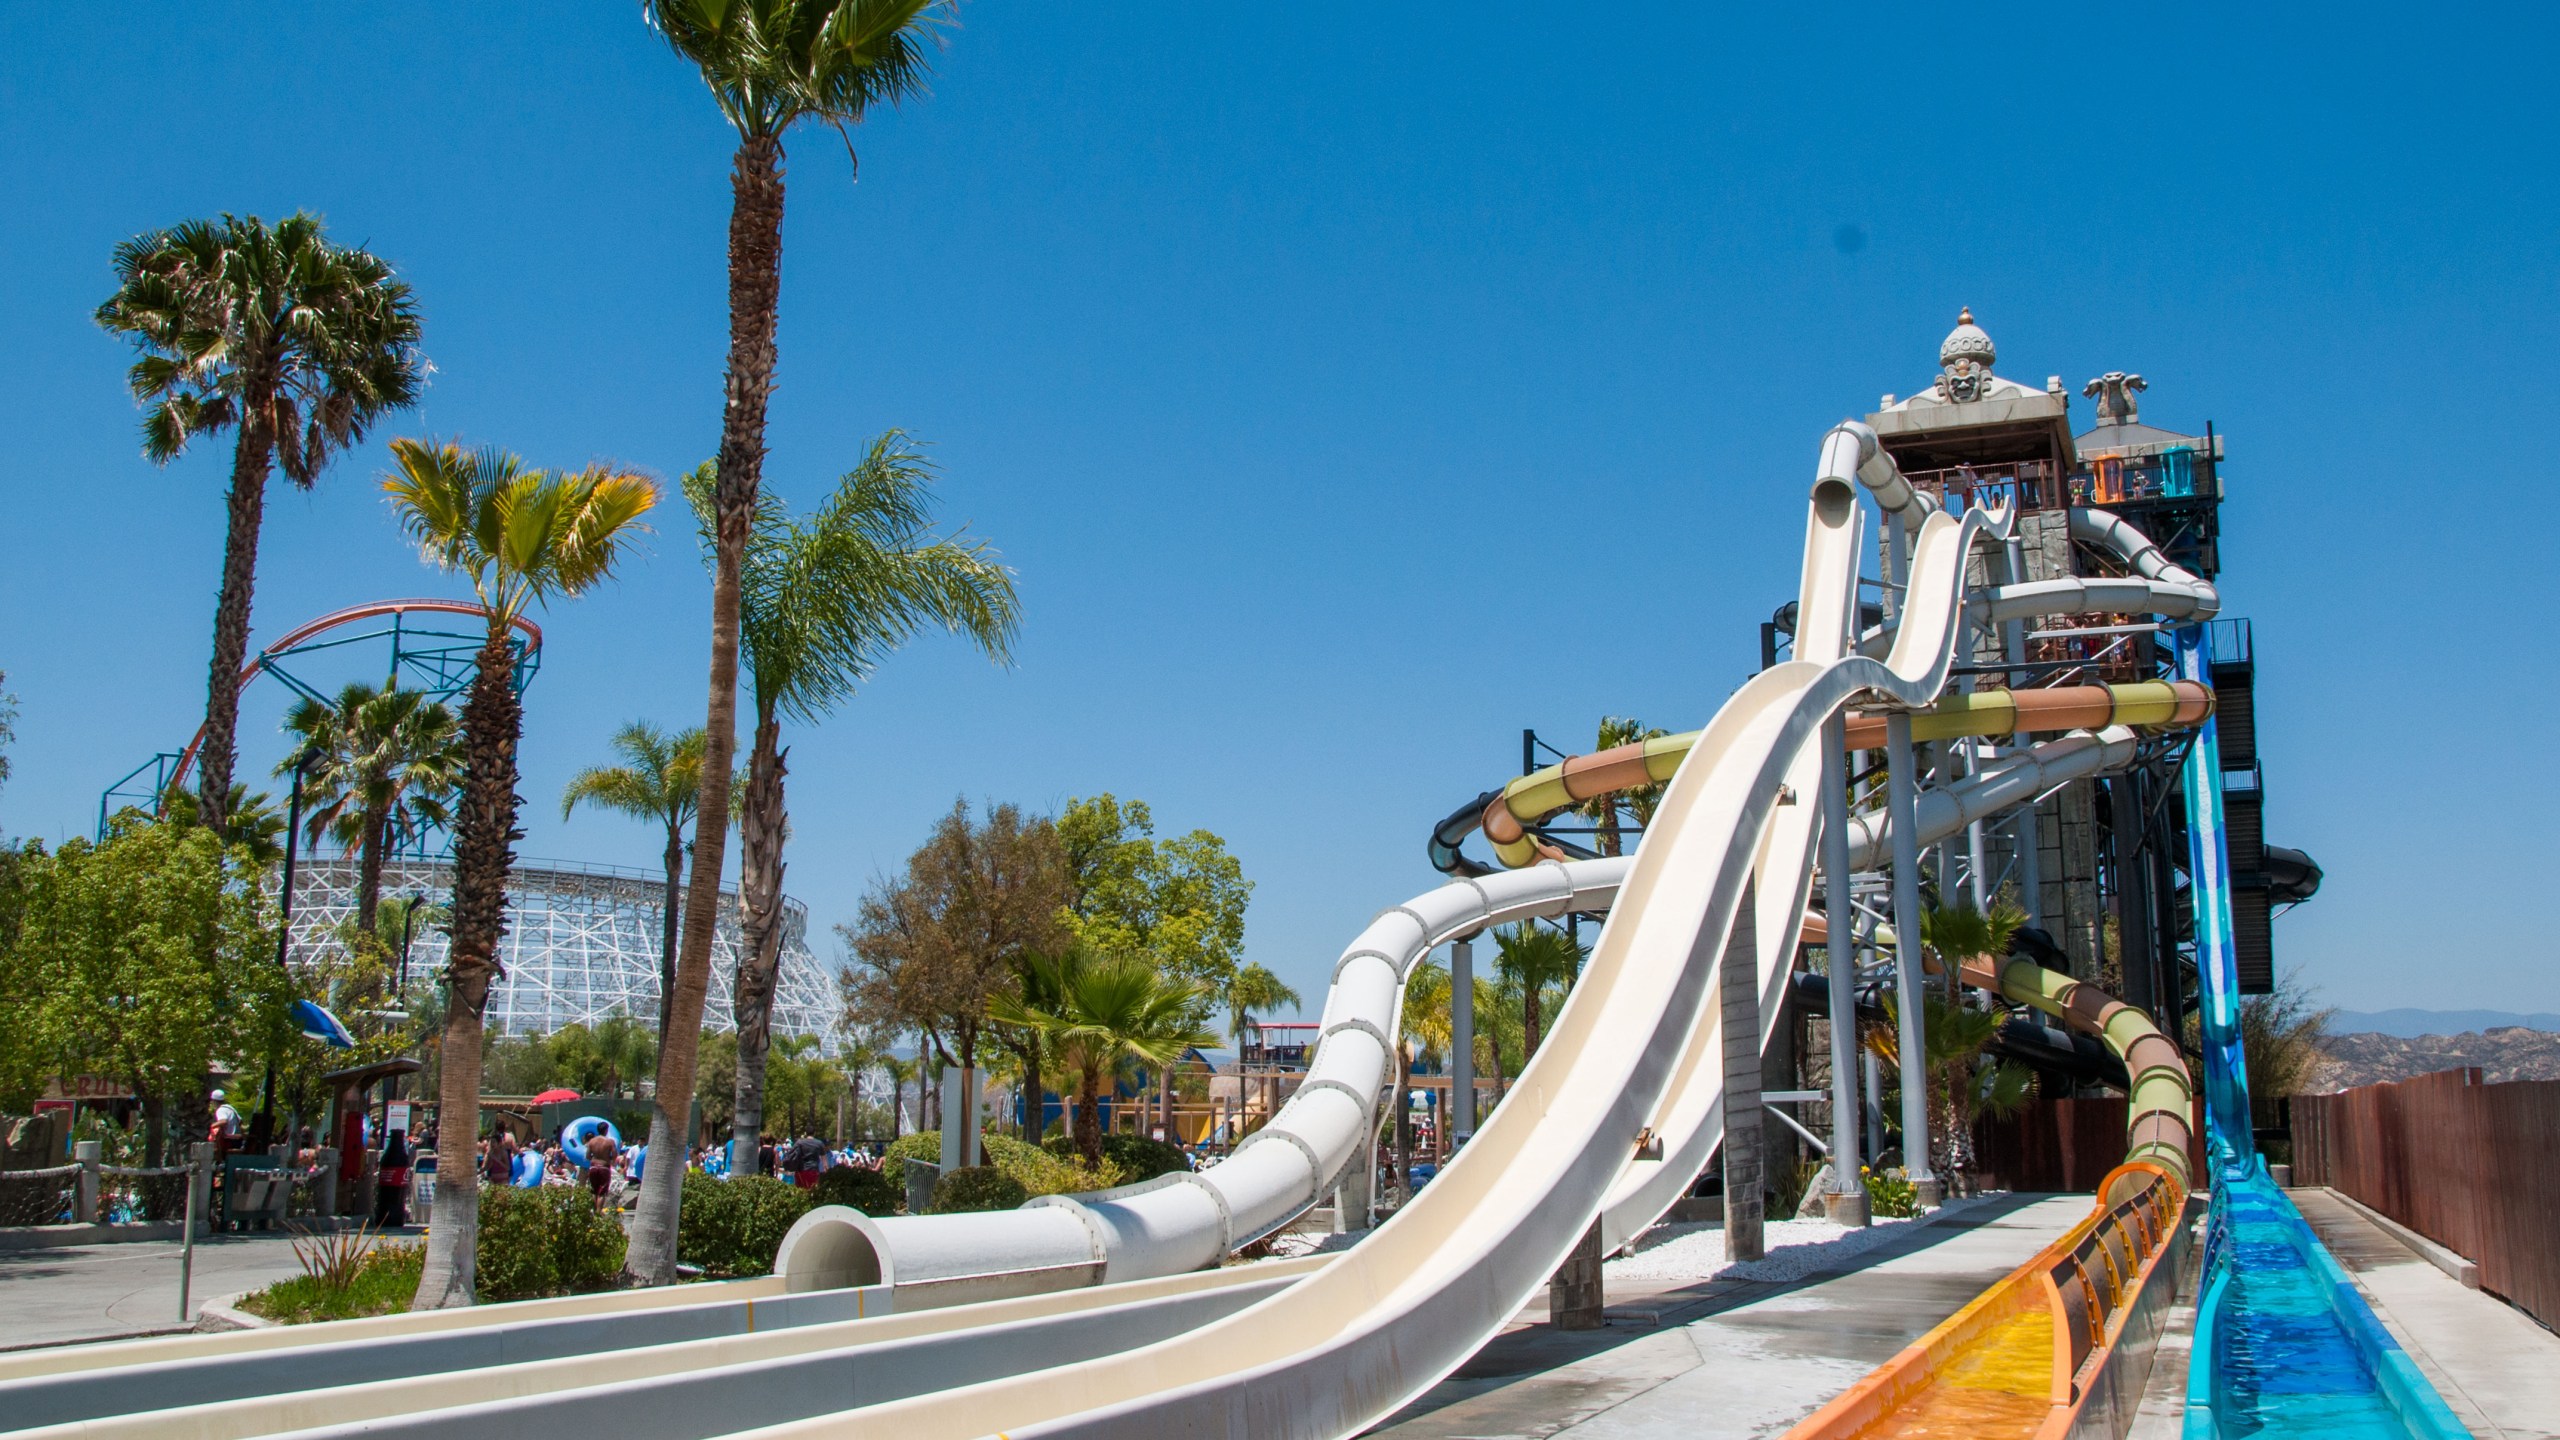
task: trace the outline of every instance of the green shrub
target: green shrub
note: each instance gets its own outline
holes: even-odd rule
[[[1103,1137],[1102,1152],[1104,1166],[1120,1176],[1114,1184],[1134,1184],[1191,1168],[1188,1159],[1179,1146],[1163,1141],[1135,1135],[1112,1134]],[[1073,1139],[1065,1137],[1053,1137],[1043,1142],[1043,1150],[1054,1156],[1070,1159],[1079,1155]]]
[[[708,1276],[753,1277],[771,1273],[781,1241],[792,1224],[814,1206],[814,1192],[768,1177],[750,1176],[725,1179],[689,1172],[682,1181],[679,1223],[678,1259],[701,1267]]]
[[[816,1204],[848,1206],[867,1216],[884,1216],[897,1213],[903,1203],[903,1193],[891,1184],[880,1171],[858,1165],[839,1165],[822,1172],[816,1188]]]
[[[377,1246],[366,1254],[342,1287],[323,1277],[307,1274],[280,1281],[241,1299],[240,1309],[286,1325],[405,1313],[413,1300],[422,1273],[424,1254],[423,1244]]]
[[[506,1301],[608,1289],[624,1265],[626,1240],[618,1221],[598,1209],[584,1186],[522,1188],[485,1185],[479,1192],[479,1229],[476,1248],[477,1292],[482,1300]]]
[[[1897,1171],[1880,1175],[1862,1166],[1862,1177],[1868,1194],[1871,1217],[1906,1218],[1918,1216],[1919,1212],[1915,1188]]]
[[[940,1214],[1013,1209],[1025,1203],[1031,1197],[1022,1183],[995,1166],[960,1167],[942,1176],[935,1187],[930,1213]]]
[[[905,1164],[908,1159],[917,1159],[938,1165],[941,1148],[941,1138],[938,1130],[924,1130],[909,1133],[894,1140],[883,1153],[881,1173],[898,1195],[903,1197],[906,1189]]]

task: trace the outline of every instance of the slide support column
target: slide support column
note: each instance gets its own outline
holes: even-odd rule
[[[1922,964],[1916,805],[1917,778],[1909,714],[1897,711],[1888,716],[1888,816],[1893,858],[1893,917],[1896,935],[1899,1072],[1901,1081],[1905,1170],[1921,1204],[1932,1207],[1944,1202],[1944,1186],[1930,1168]]]
[[[1845,715],[1837,711],[1824,723],[1821,835],[1826,917],[1826,974],[1829,995],[1832,1108],[1832,1187],[1824,1202],[1829,1217],[1837,1224],[1854,1227],[1869,1224],[1869,1209],[1860,1169],[1860,1105],[1856,1066],[1860,1051],[1855,1014],[1856,924],[1849,859],[1846,733]]]
[[[1452,1025],[1451,1088],[1450,1110],[1447,1117],[1449,1144],[1453,1151],[1471,1138],[1475,1125],[1473,1053],[1474,1026],[1472,954],[1472,936],[1450,942],[1450,965]]]

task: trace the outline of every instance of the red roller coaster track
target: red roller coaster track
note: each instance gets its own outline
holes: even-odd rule
[[[265,648],[242,667],[240,683],[243,689],[274,661],[328,631],[363,620],[419,613],[458,614],[486,618],[490,612],[476,602],[429,598],[416,598],[372,602],[342,609],[304,623]],[[180,756],[163,789],[182,785],[206,736],[201,724]],[[526,654],[537,654],[542,646],[542,633],[535,623],[520,615],[511,622],[514,629],[526,636]]]

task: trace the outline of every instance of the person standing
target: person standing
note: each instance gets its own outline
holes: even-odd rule
[[[600,1125],[585,1143],[586,1179],[593,1198],[601,1206],[612,1179],[614,1163],[619,1147],[611,1131]]]

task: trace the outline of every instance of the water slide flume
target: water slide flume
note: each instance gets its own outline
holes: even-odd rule
[[[1743,917],[1757,859],[1787,778],[1834,712],[1869,694],[1914,709],[1935,700],[1953,663],[1968,552],[2005,532],[2005,518],[1974,512],[1960,521],[1932,514],[1918,527],[1902,624],[1888,659],[1791,660],[1751,679],[1721,708],[1676,776],[1627,874],[1580,981],[1509,1097],[1439,1178],[1361,1244],[1276,1296],[1198,1332],[1120,1355],[780,1428],[769,1433],[915,1435],[1187,1433],[1327,1437],[1356,1433],[1437,1381],[1508,1321],[1588,1227],[1634,1152],[1700,1022],[1717,960],[1756,952]],[[1381,1066],[1394,1015],[1396,962],[1367,943],[1343,957],[1310,1081],[1263,1133],[1281,1128],[1299,1104],[1341,1108],[1365,1141],[1372,1112],[1352,1096],[1324,1087],[1326,1053],[1355,1035],[1354,1055]],[[1809,597],[1850,594],[1858,563],[1855,489],[1826,473],[1810,497],[1804,587]],[[1202,1178],[1211,1181],[1271,1150],[1302,1162],[1276,1212],[1332,1177],[1302,1128],[1261,1141]],[[1403,906],[1374,924],[1411,950],[1482,924],[1454,903],[1439,913]]]

